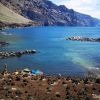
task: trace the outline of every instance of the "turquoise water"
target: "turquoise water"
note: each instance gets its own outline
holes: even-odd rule
[[[11,45],[1,48],[0,47],[0,51],[15,51],[29,49],[36,49],[37,51],[37,53],[33,55],[25,55],[20,58],[15,58],[3,59],[1,60],[0,58],[0,70],[4,69],[3,68],[4,63],[7,63],[10,71],[14,71],[16,69],[30,68],[31,69],[38,69],[44,71],[44,73],[49,74],[58,74],[60,73],[64,75],[82,75],[86,73],[89,70],[97,68],[100,68],[100,43],[98,42],[87,42],[71,41],[67,41],[66,39],[67,37],[76,36],[96,37],[100,37],[100,28],[86,27],[30,27],[28,28],[23,28],[4,30],[8,33],[10,33],[13,35],[11,36],[6,36],[8,42],[9,40],[10,44]]]

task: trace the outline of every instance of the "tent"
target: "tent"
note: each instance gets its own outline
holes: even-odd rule
[[[41,75],[43,74],[43,72],[39,70],[32,70],[31,72],[32,74]]]

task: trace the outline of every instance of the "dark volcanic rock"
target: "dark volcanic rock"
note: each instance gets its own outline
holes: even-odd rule
[[[0,30],[2,30],[4,28],[10,28],[8,27],[13,28],[22,27],[26,27],[30,26],[39,25],[39,24],[35,22],[31,22],[23,24],[24,23],[12,23],[0,22]]]
[[[23,55],[28,54],[32,54],[36,53],[36,50],[24,50],[26,51],[22,51],[12,52],[0,52],[0,57],[1,59],[14,57],[21,57]]]
[[[1,2],[2,3],[9,8],[22,15],[25,17],[30,19],[36,22],[40,23],[40,25],[48,26],[49,25],[59,25],[76,26],[100,26],[100,20],[95,18],[92,18],[91,16],[83,14],[77,12],[72,9],[69,9],[67,8],[63,5],[58,6],[54,4],[50,1],[46,0],[0,0]]]
[[[9,43],[4,42],[0,42],[0,48],[2,46],[9,45]]]
[[[79,36],[73,36],[75,37],[70,37],[65,40],[79,41],[83,41],[96,42],[100,42],[100,38],[91,38]]]

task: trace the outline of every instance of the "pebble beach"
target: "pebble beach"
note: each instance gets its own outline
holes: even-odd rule
[[[56,76],[46,76],[45,74],[41,75],[35,75],[23,72],[24,71],[16,71],[12,73],[6,72],[5,71],[0,73],[0,100],[100,100],[100,78],[86,77],[82,78],[76,77],[72,77]]]

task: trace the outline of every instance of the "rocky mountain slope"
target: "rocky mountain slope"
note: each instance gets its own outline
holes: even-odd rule
[[[42,25],[46,26],[51,25],[59,25],[76,26],[100,26],[100,20],[95,18],[92,18],[91,16],[83,14],[77,12],[72,9],[69,9],[67,8],[63,5],[58,6],[54,4],[50,1],[46,0],[0,0],[1,3],[5,5],[9,8],[23,16],[27,18],[37,22],[41,24]]]
[[[0,21],[4,22],[13,23],[28,23],[30,21],[32,20],[27,19],[20,15],[14,12],[6,7],[0,3]]]
[[[16,13],[10,9],[7,8],[7,7],[0,3],[0,28],[7,27],[17,27],[31,25],[35,23],[31,20],[24,17],[19,14]]]

